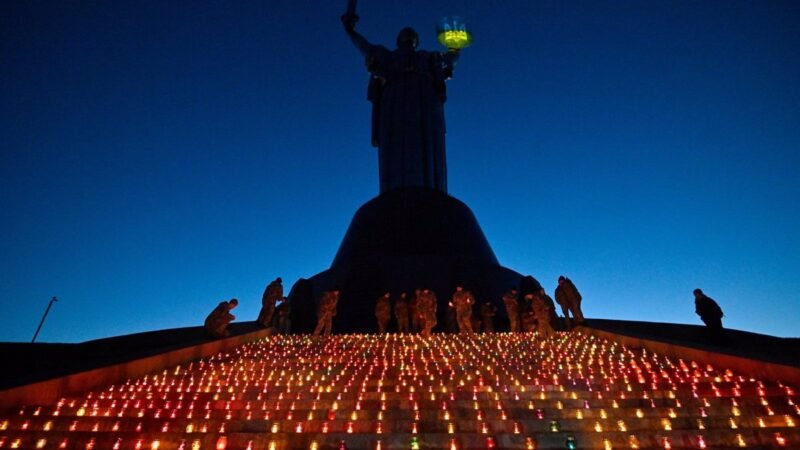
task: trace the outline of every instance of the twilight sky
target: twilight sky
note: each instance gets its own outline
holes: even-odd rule
[[[59,297],[38,340],[72,342],[156,329],[198,325],[220,300],[239,297],[238,319],[254,320],[266,282],[282,275],[287,292],[295,280],[327,269],[355,210],[378,193],[377,151],[369,146],[370,105],[366,100],[367,72],[338,21],[347,0],[201,1],[9,1],[0,2],[0,308],[0,341],[29,341],[51,296]],[[420,31],[422,48],[439,49],[434,28],[441,15],[464,15],[474,32],[474,45],[465,50],[449,86],[446,106],[449,191],[471,207],[502,264],[539,280],[552,296],[558,274],[570,276],[584,295],[584,313],[589,317],[695,323],[692,290],[698,286],[722,305],[727,327],[783,336],[800,336],[800,183],[796,176],[800,153],[800,1],[611,1],[361,0],[359,30],[374,43],[393,44],[397,30],[408,24]]]

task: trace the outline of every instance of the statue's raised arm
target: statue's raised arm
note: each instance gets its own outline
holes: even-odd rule
[[[341,18],[345,31],[353,43],[366,58],[371,45],[364,36],[355,31],[355,26],[359,18],[357,15],[349,13],[345,13]]]

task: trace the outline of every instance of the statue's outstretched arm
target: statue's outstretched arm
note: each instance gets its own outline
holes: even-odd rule
[[[358,49],[365,58],[369,53],[369,51],[372,46],[366,39],[366,38],[357,32],[353,30],[353,31],[347,33],[353,43]]]
[[[358,20],[358,16],[345,14],[341,18],[346,32],[355,46],[366,58],[372,45],[368,42],[364,36],[355,31],[355,25]]]

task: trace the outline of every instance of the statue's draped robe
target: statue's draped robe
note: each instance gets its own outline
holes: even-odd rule
[[[368,97],[373,104],[372,129],[372,143],[379,148],[379,173],[381,193],[400,187],[430,187],[447,193],[444,105],[446,98],[445,80],[451,76],[456,55],[406,49],[389,50],[381,46],[369,46],[366,56],[368,69],[371,74]]]

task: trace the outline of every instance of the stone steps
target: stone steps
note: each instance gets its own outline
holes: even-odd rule
[[[795,387],[688,361],[675,360],[587,335],[562,333],[545,341],[528,332],[464,335],[345,335],[319,339],[307,336],[274,336],[194,362],[47,405],[28,405],[0,415],[0,448],[146,449],[338,449],[343,442],[347,449],[484,449],[647,448],[800,448],[800,403]]]
[[[87,432],[15,433],[0,438],[3,448],[11,448],[128,449],[149,449],[170,450],[198,448],[205,449],[225,448],[230,449],[337,449],[343,441],[347,449],[412,449],[415,441],[420,449],[459,449],[565,449],[570,438],[578,448],[671,448],[675,449],[722,448],[774,448],[787,447],[786,442],[798,442],[800,433],[778,429],[742,430],[734,433],[724,430],[706,430],[701,433],[682,430],[652,432],[608,432],[600,433],[562,432],[508,434],[456,432],[452,434],[427,432],[419,434],[401,433],[317,433],[313,432],[295,433],[155,433],[125,432],[107,433]],[[223,437],[225,446],[219,446]]]

